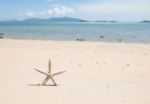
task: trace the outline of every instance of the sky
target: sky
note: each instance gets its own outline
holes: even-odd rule
[[[5,20],[9,20],[16,19],[20,20],[28,18],[41,18],[60,17],[65,17],[63,16],[80,18],[88,20],[108,20],[127,21],[133,21],[150,20],[150,0],[0,0],[0,19],[1,21]]]

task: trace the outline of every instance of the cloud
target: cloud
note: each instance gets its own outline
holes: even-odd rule
[[[51,8],[48,9],[48,10],[37,12],[32,11],[28,11],[24,14],[28,17],[33,17],[42,18],[46,18],[51,16],[55,17],[64,16],[68,15],[74,11],[74,9],[73,8],[65,7],[67,6],[58,5],[56,6],[55,6]]]
[[[36,11],[28,11],[25,13],[26,17],[35,17],[42,18],[55,17],[66,16],[70,16],[77,17],[89,20],[110,20],[129,21],[137,21],[145,19],[150,19],[150,0],[92,0],[94,1],[86,2],[80,2],[80,4],[77,4],[77,2],[73,2],[73,4],[59,5],[53,5],[53,3],[49,3],[51,4],[51,7],[44,11],[34,12]],[[45,0],[51,2],[56,1],[54,0]]]
[[[35,15],[36,14],[32,11],[28,11],[28,13],[27,11],[25,15],[29,17],[34,17]]]
[[[65,15],[74,11],[72,8],[70,8],[63,6],[57,6],[59,7],[55,7],[51,9],[48,9],[48,14],[54,16],[60,16]]]

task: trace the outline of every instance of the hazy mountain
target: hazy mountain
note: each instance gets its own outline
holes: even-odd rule
[[[30,18],[23,20],[19,20],[21,21],[18,20],[16,20],[2,21],[0,23],[3,24],[1,23],[5,24],[16,23],[20,24],[18,23],[44,23],[57,22],[88,22],[85,20],[76,18],[66,17],[59,17],[55,18],[50,18],[46,19],[36,18]]]
[[[58,17],[56,18],[51,18],[45,19],[35,18],[31,18],[23,20],[23,22],[86,22],[86,20],[76,18],[66,17]]]

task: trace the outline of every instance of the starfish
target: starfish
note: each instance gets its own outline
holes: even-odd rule
[[[42,83],[43,84],[39,84],[43,86],[46,85],[46,84],[50,78],[53,83],[55,87],[56,85],[57,87],[57,84],[54,79],[53,77],[55,76],[63,73],[67,71],[62,71],[55,73],[52,74],[51,71],[51,60],[49,58],[48,67],[48,72],[47,73],[39,70],[40,69],[34,68],[34,69],[39,72],[47,76],[45,78]]]

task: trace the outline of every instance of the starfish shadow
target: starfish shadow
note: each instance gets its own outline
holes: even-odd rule
[[[53,84],[45,84],[45,85],[41,85],[41,84],[28,84],[28,86],[56,86],[56,85]],[[59,86],[57,85],[57,86]]]

